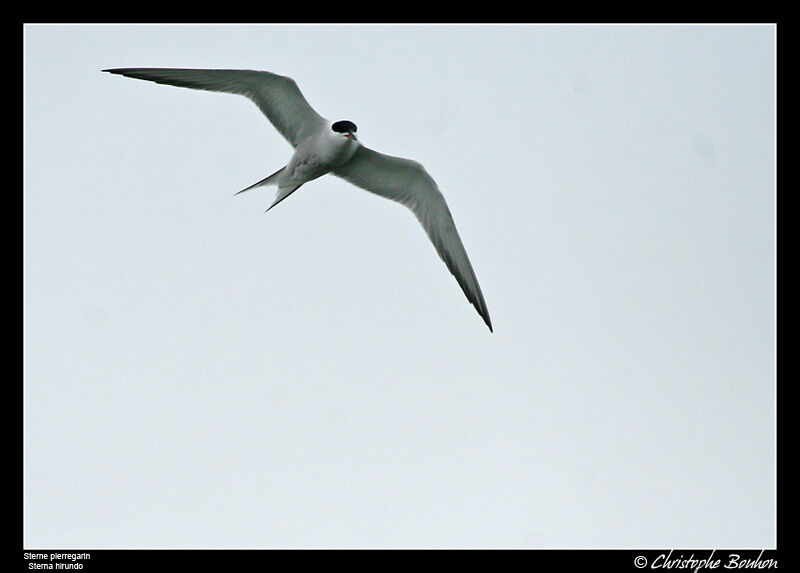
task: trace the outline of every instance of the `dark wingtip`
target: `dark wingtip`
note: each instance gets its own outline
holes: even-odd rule
[[[137,77],[130,74],[138,68],[110,68],[101,70],[103,72],[130,77]]]

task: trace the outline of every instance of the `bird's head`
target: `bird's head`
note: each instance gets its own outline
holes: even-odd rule
[[[346,120],[341,120],[333,123],[331,126],[332,131],[337,133],[348,139],[357,140],[355,134],[357,131],[357,127],[352,121]]]

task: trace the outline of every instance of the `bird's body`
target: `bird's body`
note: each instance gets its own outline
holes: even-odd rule
[[[331,129],[325,129],[306,140],[297,147],[286,167],[286,180],[301,184],[312,180],[330,172],[348,161],[357,150],[358,142],[354,139],[339,136]]]
[[[263,71],[150,68],[124,68],[104,70],[110,73],[182,87],[240,94],[252,99],[278,130],[295,149],[287,165],[239,193],[265,185],[276,185],[278,189],[272,208],[304,184],[328,173],[332,173],[362,188],[405,205],[416,215],[440,256],[491,331],[492,325],[481,290],[446,203],[435,182],[418,162],[381,154],[362,145],[355,135],[357,128],[353,122],[346,120],[331,122],[313,110],[291,78]]]
[[[268,178],[259,182],[256,186],[267,184],[276,184],[278,188],[277,196],[270,209],[304,184],[328,173],[347,162],[357,150],[358,142],[353,138],[339,136],[331,129],[322,129],[298,145],[286,166],[274,174],[274,179]],[[255,188],[251,186],[241,192]]]

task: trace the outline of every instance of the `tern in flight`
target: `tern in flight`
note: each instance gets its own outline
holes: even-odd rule
[[[274,173],[238,193],[266,185],[277,185],[277,195],[269,210],[304,184],[325,174],[332,173],[363,189],[405,205],[416,215],[446,266],[454,276],[468,299],[492,332],[490,316],[476,276],[455,226],[451,213],[437,185],[420,163],[379,153],[361,144],[356,137],[357,127],[352,121],[343,120],[332,122],[322,117],[309,105],[293,79],[265,71],[238,70],[145,68],[118,68],[103,71],[128,77],[181,87],[244,95],[253,101],[295,150],[288,163]]]

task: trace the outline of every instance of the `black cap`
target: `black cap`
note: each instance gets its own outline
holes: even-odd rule
[[[339,133],[353,133],[357,132],[357,127],[352,121],[346,120],[341,120],[332,124],[332,130]]]

